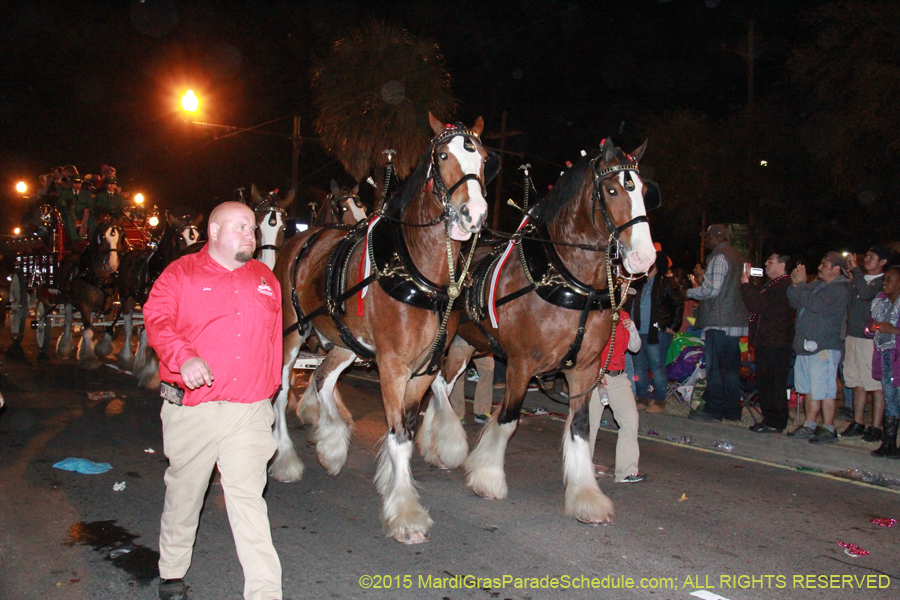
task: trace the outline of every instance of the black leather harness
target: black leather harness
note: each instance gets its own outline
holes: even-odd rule
[[[516,240],[517,254],[530,284],[496,301],[498,307],[533,291],[544,301],[561,308],[580,311],[579,325],[574,340],[557,368],[544,375],[549,375],[575,366],[585,333],[588,316],[593,311],[611,309],[612,303],[608,290],[604,288],[595,288],[580,281],[569,271],[560,258],[546,228],[529,225],[522,229],[523,237],[526,232],[537,233],[537,237]],[[475,267],[472,283],[466,292],[467,316],[485,337],[495,355],[505,361],[506,356],[501,344],[479,323],[487,317],[486,289],[491,275],[498,266],[504,247],[496,249]]]

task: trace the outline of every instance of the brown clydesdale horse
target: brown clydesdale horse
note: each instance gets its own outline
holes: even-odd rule
[[[488,156],[479,138],[484,122],[479,118],[471,129],[462,124],[446,125],[430,116],[434,136],[428,152],[404,186],[368,224],[350,233],[336,229],[312,229],[299,236],[303,245],[295,259],[282,252],[275,267],[282,285],[284,322],[286,326],[283,383],[276,400],[276,435],[278,450],[270,471],[277,480],[297,480],[302,474],[302,465],[294,450],[284,422],[289,374],[302,341],[313,328],[324,344],[333,346],[319,376],[325,385],[309,385],[318,395],[319,417],[310,438],[316,442],[319,461],[331,473],[338,473],[346,460],[350,429],[335,406],[333,391],[337,376],[359,355],[374,358],[378,366],[388,432],[380,452],[375,482],[382,499],[381,517],[384,533],[403,543],[425,542],[432,521],[420,502],[410,470],[414,431],[420,400],[434,378],[444,339],[438,335],[457,270],[461,242],[479,231],[488,210],[484,193],[484,164]],[[294,315],[299,318],[296,327],[289,326]]]
[[[611,522],[614,516],[612,502],[598,488],[588,444],[588,394],[599,377],[602,353],[612,330],[610,303],[621,299],[609,290],[605,248],[608,244],[620,254],[621,266],[634,275],[645,273],[656,259],[645,211],[660,204],[657,184],[641,178],[637,166],[647,144],[628,156],[606,139],[597,157],[585,157],[564,174],[548,194],[529,211],[518,232],[525,238],[511,242],[502,254],[499,248],[473,270],[473,285],[465,294],[468,315],[472,320],[459,326],[458,334],[480,351],[507,357],[508,365],[503,403],[482,430],[477,445],[465,461],[468,484],[478,496],[500,500],[508,494],[503,462],[508,441],[516,430],[523,399],[531,377],[559,371],[565,374],[572,396],[563,440],[565,499],[565,514],[590,524]],[[436,395],[426,413],[426,420],[447,421],[438,415],[452,413],[447,395],[466,365],[447,363],[432,388]],[[437,441],[457,439],[446,434]]]
[[[110,312],[115,294],[115,285],[121,256],[126,253],[123,229],[117,222],[107,217],[98,221],[84,250],[69,253],[60,264],[58,280],[60,293],[65,303],[65,329],[57,344],[57,352],[61,358],[68,358],[72,350],[72,334],[73,308],[79,310],[83,326],[81,342],[77,354],[79,366],[90,369],[98,367],[100,363],[97,354],[107,354],[111,345],[111,337],[107,332],[94,346],[93,339],[93,312]]]

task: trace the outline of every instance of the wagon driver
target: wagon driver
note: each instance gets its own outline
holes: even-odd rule
[[[201,509],[213,468],[218,466],[231,528],[245,580],[244,600],[282,599],[282,570],[273,543],[263,490],[267,483],[266,464],[277,448],[272,431],[274,412],[270,400],[280,384],[282,323],[280,288],[271,270],[252,258],[255,248],[255,215],[246,205],[228,201],[216,207],[209,218],[207,247],[170,264],[154,285],[143,311],[150,344],[158,352],[165,399],[161,412],[165,453],[170,463],[165,475],[166,490],[159,544],[160,599],[177,600],[188,597],[184,577],[189,568]],[[169,383],[183,388],[183,399],[178,399],[178,390]]]

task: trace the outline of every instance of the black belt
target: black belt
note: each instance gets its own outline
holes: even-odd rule
[[[613,376],[617,376],[622,374],[626,371],[624,369],[620,369],[618,370],[611,370],[606,372],[606,375]]]

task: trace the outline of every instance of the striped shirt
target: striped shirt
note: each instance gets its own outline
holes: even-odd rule
[[[720,293],[729,269],[728,262],[723,254],[714,254],[708,263],[703,282],[699,287],[686,290],[686,297],[701,301],[715,297]],[[710,329],[721,330],[728,336],[737,337],[748,336],[748,326],[742,327],[708,326],[703,328],[703,332]],[[705,334],[700,337],[705,338]]]

